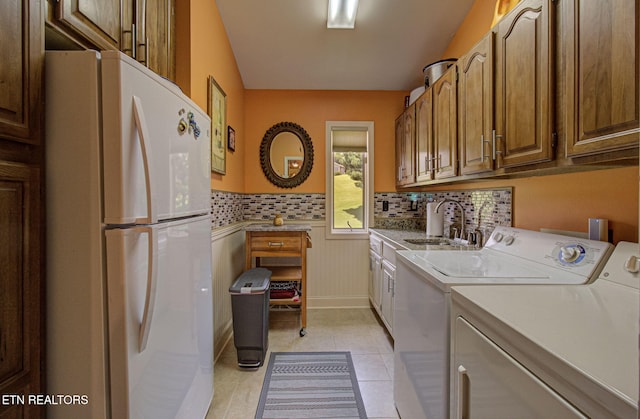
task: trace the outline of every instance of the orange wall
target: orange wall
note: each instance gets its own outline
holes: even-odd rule
[[[226,175],[212,174],[211,189],[235,192],[244,192],[244,156],[246,149],[244,142],[244,86],[219,13],[215,1],[209,0],[191,0],[180,3],[176,10],[176,42],[177,50],[176,76],[179,86],[203,109],[208,110],[208,77],[212,76],[224,91],[227,98],[227,124],[236,130],[236,147],[233,153],[227,150],[226,159]]]
[[[276,193],[280,192],[299,193],[325,193],[325,122],[330,120],[355,121],[374,121],[375,142],[374,173],[374,191],[390,191],[395,189],[395,127],[395,119],[403,110],[406,92],[390,91],[346,91],[288,90],[245,90],[245,137],[247,152],[245,156],[246,175],[244,189],[246,193]],[[295,122],[304,128],[309,134],[313,142],[314,154],[313,169],[308,179],[301,185],[292,189],[277,188],[266,179],[260,168],[259,147],[264,134],[270,127],[279,122]]]
[[[456,32],[450,43],[442,56],[442,59],[454,57],[458,58],[465,53],[489,31],[494,15],[496,0],[476,0],[469,12]]]

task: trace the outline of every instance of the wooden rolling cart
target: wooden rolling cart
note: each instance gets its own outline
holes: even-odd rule
[[[311,240],[308,233],[311,229],[311,225],[297,224],[291,224],[280,226],[276,226],[268,224],[251,224],[245,228],[246,238],[245,246],[246,252],[246,269],[263,266],[272,271],[271,282],[278,282],[288,281],[297,283],[299,298],[270,299],[270,306],[297,306],[300,310],[301,325],[300,332],[301,337],[306,334],[307,309],[306,266],[306,250],[312,247]]]

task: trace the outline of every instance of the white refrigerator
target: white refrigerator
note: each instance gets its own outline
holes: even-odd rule
[[[213,315],[211,287],[210,118],[176,86],[118,51],[47,51],[46,56],[46,233],[47,316],[46,369],[49,418],[205,418],[213,393]]]

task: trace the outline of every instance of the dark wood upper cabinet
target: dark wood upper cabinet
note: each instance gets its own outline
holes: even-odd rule
[[[397,186],[415,183],[415,103],[407,108],[396,120],[395,125],[396,139],[396,167],[397,169],[396,182]]]
[[[138,34],[136,38],[137,46],[136,59],[144,64],[155,72],[171,80],[175,80],[175,33],[174,0],[137,0],[136,5],[136,14],[138,23],[136,27]]]
[[[564,47],[566,67],[564,82],[566,106],[566,152],[569,157],[581,156],[638,147],[639,107],[639,42],[638,23],[639,9],[637,0],[616,0],[604,1],[582,0],[564,0],[562,6],[563,37],[562,42]]]
[[[476,174],[493,170],[494,163],[492,135],[493,123],[493,64],[494,34],[490,32],[466,54],[460,58],[457,64],[459,69],[458,94],[458,138],[460,157],[460,175]]]
[[[434,178],[430,178],[426,150],[428,146],[420,143],[420,134],[416,134],[418,148],[417,181],[409,186],[456,181],[511,175],[564,173],[568,171],[585,170],[605,165],[611,167],[637,165],[640,133],[640,0],[522,0],[481,40],[458,60],[457,110],[446,111],[445,100],[456,101],[456,95],[447,96],[445,86],[454,92],[455,85],[432,87],[432,138],[436,168]],[[457,162],[454,151],[448,152],[448,145],[457,142],[458,152]],[[416,117],[418,126],[429,117],[421,112]],[[457,117],[457,138],[450,124]],[[453,167],[459,163],[459,172]]]
[[[416,181],[420,182],[433,180],[434,176],[433,128],[432,90],[429,88],[415,101],[416,160]]]
[[[497,155],[496,168],[508,168],[553,160],[554,104],[554,40],[555,36],[554,13],[555,9],[550,0],[523,0],[495,26],[496,38],[495,97],[495,122]]]
[[[457,68],[454,64],[431,87],[433,96],[432,102],[433,114],[433,146],[435,162],[435,171],[434,175],[435,179],[441,179],[454,177],[458,174],[457,133]]]
[[[175,37],[174,0],[60,0],[54,4],[49,3],[49,12],[47,16],[48,40],[69,43],[62,49],[68,49],[69,44],[82,48],[91,48],[101,50],[119,50],[134,58],[158,74],[171,80],[175,80]]]
[[[127,1],[117,0],[85,1],[81,0],[58,0],[55,5],[55,23],[69,29],[76,35],[81,37],[99,49],[122,49],[123,30],[125,22],[123,22],[123,7],[127,7]]]

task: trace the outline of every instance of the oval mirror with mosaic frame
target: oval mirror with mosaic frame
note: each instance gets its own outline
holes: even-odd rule
[[[262,170],[269,181],[276,186],[283,188],[293,188],[303,183],[310,174],[313,164],[313,147],[311,139],[306,130],[296,123],[290,122],[280,122],[268,129],[263,137],[260,148],[260,159]]]

